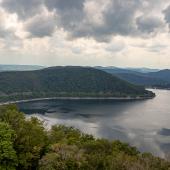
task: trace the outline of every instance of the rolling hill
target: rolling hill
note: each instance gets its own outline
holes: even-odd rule
[[[137,85],[142,85],[148,87],[166,88],[170,88],[170,70],[166,69],[167,70],[161,70],[157,71],[157,69],[147,69],[145,68],[144,70],[138,69],[129,69],[131,70],[126,69],[105,67],[99,67],[97,68],[106,72],[114,75],[124,80]]]
[[[125,69],[129,70],[134,71],[142,73],[145,73],[156,72],[160,71],[160,69],[156,69],[146,68],[145,67],[141,68],[132,68],[130,67],[129,69],[129,67]]]
[[[146,73],[157,72],[161,70],[158,69],[143,68],[129,68],[131,67],[127,68],[129,67],[125,68],[121,68],[112,66],[105,67],[101,66],[97,66],[94,68],[105,71],[112,74],[115,73],[130,73],[135,74]]]
[[[166,88],[170,88],[170,70],[163,70],[156,72],[144,73],[140,73],[136,74],[132,73],[117,73],[113,75],[115,75],[122,79],[131,83],[133,83],[139,85],[143,85],[149,87]]]
[[[117,74],[113,74],[120,78],[131,83],[138,85],[142,85],[148,87],[155,87],[159,85],[163,86],[168,84],[168,82],[164,79],[160,79],[162,78],[155,77],[149,74],[142,74],[126,73],[115,73]]]
[[[166,70],[161,70],[157,72],[155,72],[147,73],[148,76],[156,78],[163,80],[164,80],[170,83],[170,70],[168,69],[164,69]]]
[[[140,96],[145,97],[149,97],[154,96],[154,94],[144,89],[144,87],[134,85],[118,78],[114,76],[103,71],[88,67],[77,67],[70,66],[66,67],[53,67],[40,70],[32,71],[26,71],[4,72],[0,72],[0,97],[1,101],[4,100],[13,100],[34,98],[51,97],[61,97],[59,96],[72,97],[125,97],[129,96],[134,97]]]

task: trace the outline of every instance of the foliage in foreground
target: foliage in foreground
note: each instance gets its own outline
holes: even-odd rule
[[[93,136],[84,134],[74,128],[62,126],[54,126],[48,131],[44,129],[42,122],[35,118],[25,119],[24,114],[19,112],[15,105],[8,106],[4,106],[0,107],[0,170],[63,170],[166,170],[170,169],[170,162],[164,160],[153,156],[148,153],[140,153],[137,149],[119,141],[110,141],[103,139],[95,139]]]

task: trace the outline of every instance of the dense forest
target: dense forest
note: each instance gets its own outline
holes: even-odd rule
[[[36,118],[25,118],[24,114],[19,111],[15,105],[0,106],[0,170],[166,170],[170,169],[170,162],[154,156],[149,153],[140,153],[137,149],[119,141],[110,141],[103,139],[95,139],[93,136],[81,133],[80,131],[71,127],[67,127],[59,125],[54,126],[50,129],[45,129],[43,123]]]
[[[71,96],[72,97],[116,97],[125,97],[129,96],[134,97],[140,96],[145,97],[153,97],[154,95],[153,93],[146,90],[141,86],[137,86],[120,79],[110,74],[100,70],[88,67],[75,67],[53,67],[40,70],[32,71],[25,71],[3,72],[0,73],[0,100],[3,101],[16,100],[33,98],[54,97],[58,97],[62,96],[67,97]]]

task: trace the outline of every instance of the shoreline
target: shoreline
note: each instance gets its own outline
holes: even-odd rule
[[[5,105],[13,104],[22,103],[32,102],[36,101],[51,100],[120,100],[124,101],[133,100],[143,100],[152,99],[156,96],[152,96],[150,97],[54,97],[42,98],[28,99],[22,100],[10,101],[4,102],[0,102],[0,106]]]

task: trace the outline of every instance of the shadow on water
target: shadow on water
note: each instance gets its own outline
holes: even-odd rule
[[[98,137],[102,137],[113,140],[114,139],[118,139],[122,141],[127,142],[135,146],[142,151],[152,152],[154,154],[158,156],[164,157],[170,150],[170,109],[169,105],[170,101],[170,91],[162,90],[153,90],[158,95],[154,99],[138,101],[126,101],[104,100],[50,100],[38,101],[23,103],[18,104],[20,110],[24,112],[29,115],[37,116],[46,121],[50,125],[59,124],[63,124],[69,126],[73,126],[83,131],[83,132],[92,134]]]
[[[51,115],[49,114],[54,115],[59,118],[67,119],[74,118],[72,119],[77,118],[77,116],[86,118],[108,116],[112,116],[112,115],[116,116],[116,114],[118,115],[122,114],[124,109],[129,109],[125,107],[130,107],[130,104],[134,105],[132,104],[139,102],[139,101],[133,101],[109,100],[45,100],[43,101],[34,101],[23,103],[19,103],[18,105],[21,111],[22,111],[27,114],[31,114],[36,113],[45,115],[46,114]],[[122,105],[123,107],[120,106]]]

